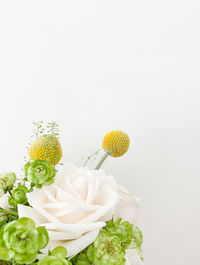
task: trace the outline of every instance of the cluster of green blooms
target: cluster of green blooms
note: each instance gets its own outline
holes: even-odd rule
[[[16,180],[16,176],[15,173],[11,172],[9,173],[4,173],[0,174],[0,197],[5,193],[10,190],[12,190],[13,187]]]
[[[121,223],[121,218],[119,218],[115,221],[112,220],[107,222],[106,226],[101,230],[96,240],[86,249],[79,254],[74,257],[71,261],[73,265],[93,265],[91,264],[100,265],[124,265],[126,261],[125,256],[125,249],[136,249],[142,260],[142,252],[141,247],[143,240],[142,234],[138,227],[136,227],[127,221]]]
[[[0,230],[0,259],[7,261],[12,261],[19,264],[29,264],[35,261],[37,257],[39,250],[47,246],[49,239],[48,233],[44,227],[40,227],[36,228],[34,221],[29,218],[24,217],[17,220],[4,225]]]
[[[55,173],[55,169],[51,166],[45,161],[38,159],[37,159],[32,162],[28,162],[24,167],[24,169],[25,175],[28,181],[33,185],[39,188],[40,188],[44,185],[51,185],[54,181]]]
[[[122,246],[125,249],[136,249],[141,259],[143,260],[143,256],[141,248],[143,241],[143,236],[141,230],[137,227],[127,221],[121,222],[121,220],[123,219],[119,218],[114,222],[113,220],[107,222],[107,225],[103,228],[110,234],[112,234],[120,238]]]
[[[19,185],[17,188],[12,191],[11,196],[8,201],[10,205],[15,207],[16,206],[19,204],[25,204],[29,201],[28,200],[26,196],[27,191],[28,193],[28,189],[27,187],[23,185]]]

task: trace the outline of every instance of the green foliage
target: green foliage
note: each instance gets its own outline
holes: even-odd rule
[[[3,226],[0,231],[0,259],[7,261],[13,261],[20,264],[29,264],[35,261],[39,250],[45,247],[48,243],[49,238],[46,229],[41,227],[36,229],[34,221],[29,218],[24,217],[16,221],[13,221]]]
[[[29,182],[39,188],[40,188],[44,185],[49,185],[53,183],[54,181],[55,173],[55,169],[46,162],[42,160],[38,159],[37,159],[32,162],[28,162],[24,167],[25,176]]]
[[[35,138],[38,138],[39,136],[40,135],[44,132],[43,121],[36,121],[38,122],[33,122],[33,131]]]
[[[97,238],[92,245],[90,245],[87,251],[87,255],[90,261],[96,265],[124,265],[126,260],[125,259],[125,251],[122,246],[119,237],[112,235],[111,235],[106,231],[102,229],[99,234]]]
[[[6,223],[7,223],[8,220],[8,216],[7,215],[4,215],[0,216],[0,227]]]
[[[27,187],[23,185],[19,185],[17,188],[12,191],[11,196],[8,201],[10,205],[15,207],[16,206],[19,204],[26,204],[28,201],[26,195],[27,191],[28,193],[28,189]]]
[[[90,160],[93,158],[94,159],[94,161],[99,154],[101,150],[102,149],[99,149],[89,155],[83,165],[84,168]]]
[[[59,124],[57,122],[53,121],[52,122],[48,122],[46,128],[47,126],[47,133],[53,135],[58,136],[56,137],[60,138],[58,137],[60,133]]]

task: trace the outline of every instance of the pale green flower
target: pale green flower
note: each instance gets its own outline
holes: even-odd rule
[[[54,182],[55,172],[54,168],[44,161],[39,159],[37,159],[32,162],[28,162],[24,167],[25,175],[28,181],[33,184],[40,188],[41,187],[44,185],[49,185],[53,183]]]
[[[0,259],[7,261],[12,260],[19,264],[29,264],[35,261],[39,250],[44,248],[47,244],[49,239],[48,234],[45,228],[43,227],[36,228],[34,221],[29,218],[24,217],[16,221],[13,221],[3,226],[0,231]]]
[[[134,232],[134,226],[127,221],[121,223],[122,218],[118,218],[115,222],[112,220],[107,222],[107,224],[105,228],[104,229],[110,234],[112,234],[119,237],[121,241],[122,246],[125,248],[127,248],[130,243],[131,245],[131,243],[133,237]]]
[[[19,204],[26,204],[28,200],[26,196],[26,194],[28,191],[27,187],[23,185],[18,186],[16,189],[15,188],[12,192],[12,194],[8,201],[10,205],[15,207],[16,206]]]
[[[0,198],[5,192],[6,194],[7,190],[11,190],[13,187],[16,180],[16,176],[15,173],[11,172],[9,173],[1,173],[0,176]]]
[[[96,265],[124,265],[126,260],[125,259],[125,251],[121,245],[121,241],[120,241],[119,237],[111,235],[106,231],[105,230],[101,230],[97,238],[92,245],[90,245],[87,251],[87,255],[90,261]]]

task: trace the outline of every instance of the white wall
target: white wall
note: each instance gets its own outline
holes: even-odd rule
[[[1,170],[16,170],[23,165],[23,156],[31,134],[32,120],[56,120],[61,124],[64,153],[63,162],[73,161],[79,165],[89,152],[98,148],[105,133],[113,129],[122,129],[130,135],[132,144],[127,156],[117,159],[109,159],[104,166],[107,172],[116,176],[117,180],[128,187],[136,195],[142,197],[142,209],[141,224],[144,234],[145,265],[200,265],[200,233],[200,174],[199,164],[200,142],[200,107],[199,103],[200,44],[199,30],[200,24],[200,10],[199,1],[173,0],[164,1],[154,0],[119,1],[115,0],[97,1],[93,0],[75,1],[21,1],[0,1],[0,152]]]

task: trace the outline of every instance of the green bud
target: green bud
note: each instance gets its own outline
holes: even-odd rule
[[[28,191],[27,187],[23,185],[18,186],[16,189],[15,188],[12,192],[12,194],[8,201],[10,205],[15,207],[16,206],[19,204],[26,204],[28,200],[27,199],[26,194]]]
[[[61,258],[65,258],[67,254],[67,251],[65,247],[59,246],[55,248],[51,251],[51,256],[55,256]]]
[[[53,250],[49,252],[49,256],[47,256],[43,258],[39,261],[38,265],[72,265],[70,264],[72,263],[67,260],[66,259],[67,251],[65,247],[59,246],[53,249]]]
[[[90,261],[96,265],[124,265],[126,260],[125,259],[125,250],[122,248],[120,239],[117,236],[111,235],[106,231],[105,230],[101,230],[97,238],[92,245],[90,245],[87,251],[87,255]]]
[[[15,173],[11,172],[9,173],[4,173],[0,174],[0,185],[1,195],[2,197],[3,193],[5,193],[8,191],[6,190],[11,190],[13,187],[16,180],[16,176]]]
[[[45,247],[48,243],[48,236],[47,232],[44,228],[40,229],[36,229],[34,221],[32,219],[24,217],[17,220],[18,221],[13,221],[3,226],[0,231],[0,259],[8,261],[13,260],[19,264],[29,264],[35,261],[37,257],[38,252],[40,249]],[[42,243],[40,242],[42,238]]]
[[[44,161],[39,159],[37,159],[30,163],[29,161],[24,167],[24,169],[25,175],[30,183],[34,184],[39,188],[43,186],[41,185],[49,185],[53,183],[54,182],[55,172],[54,168]]]

